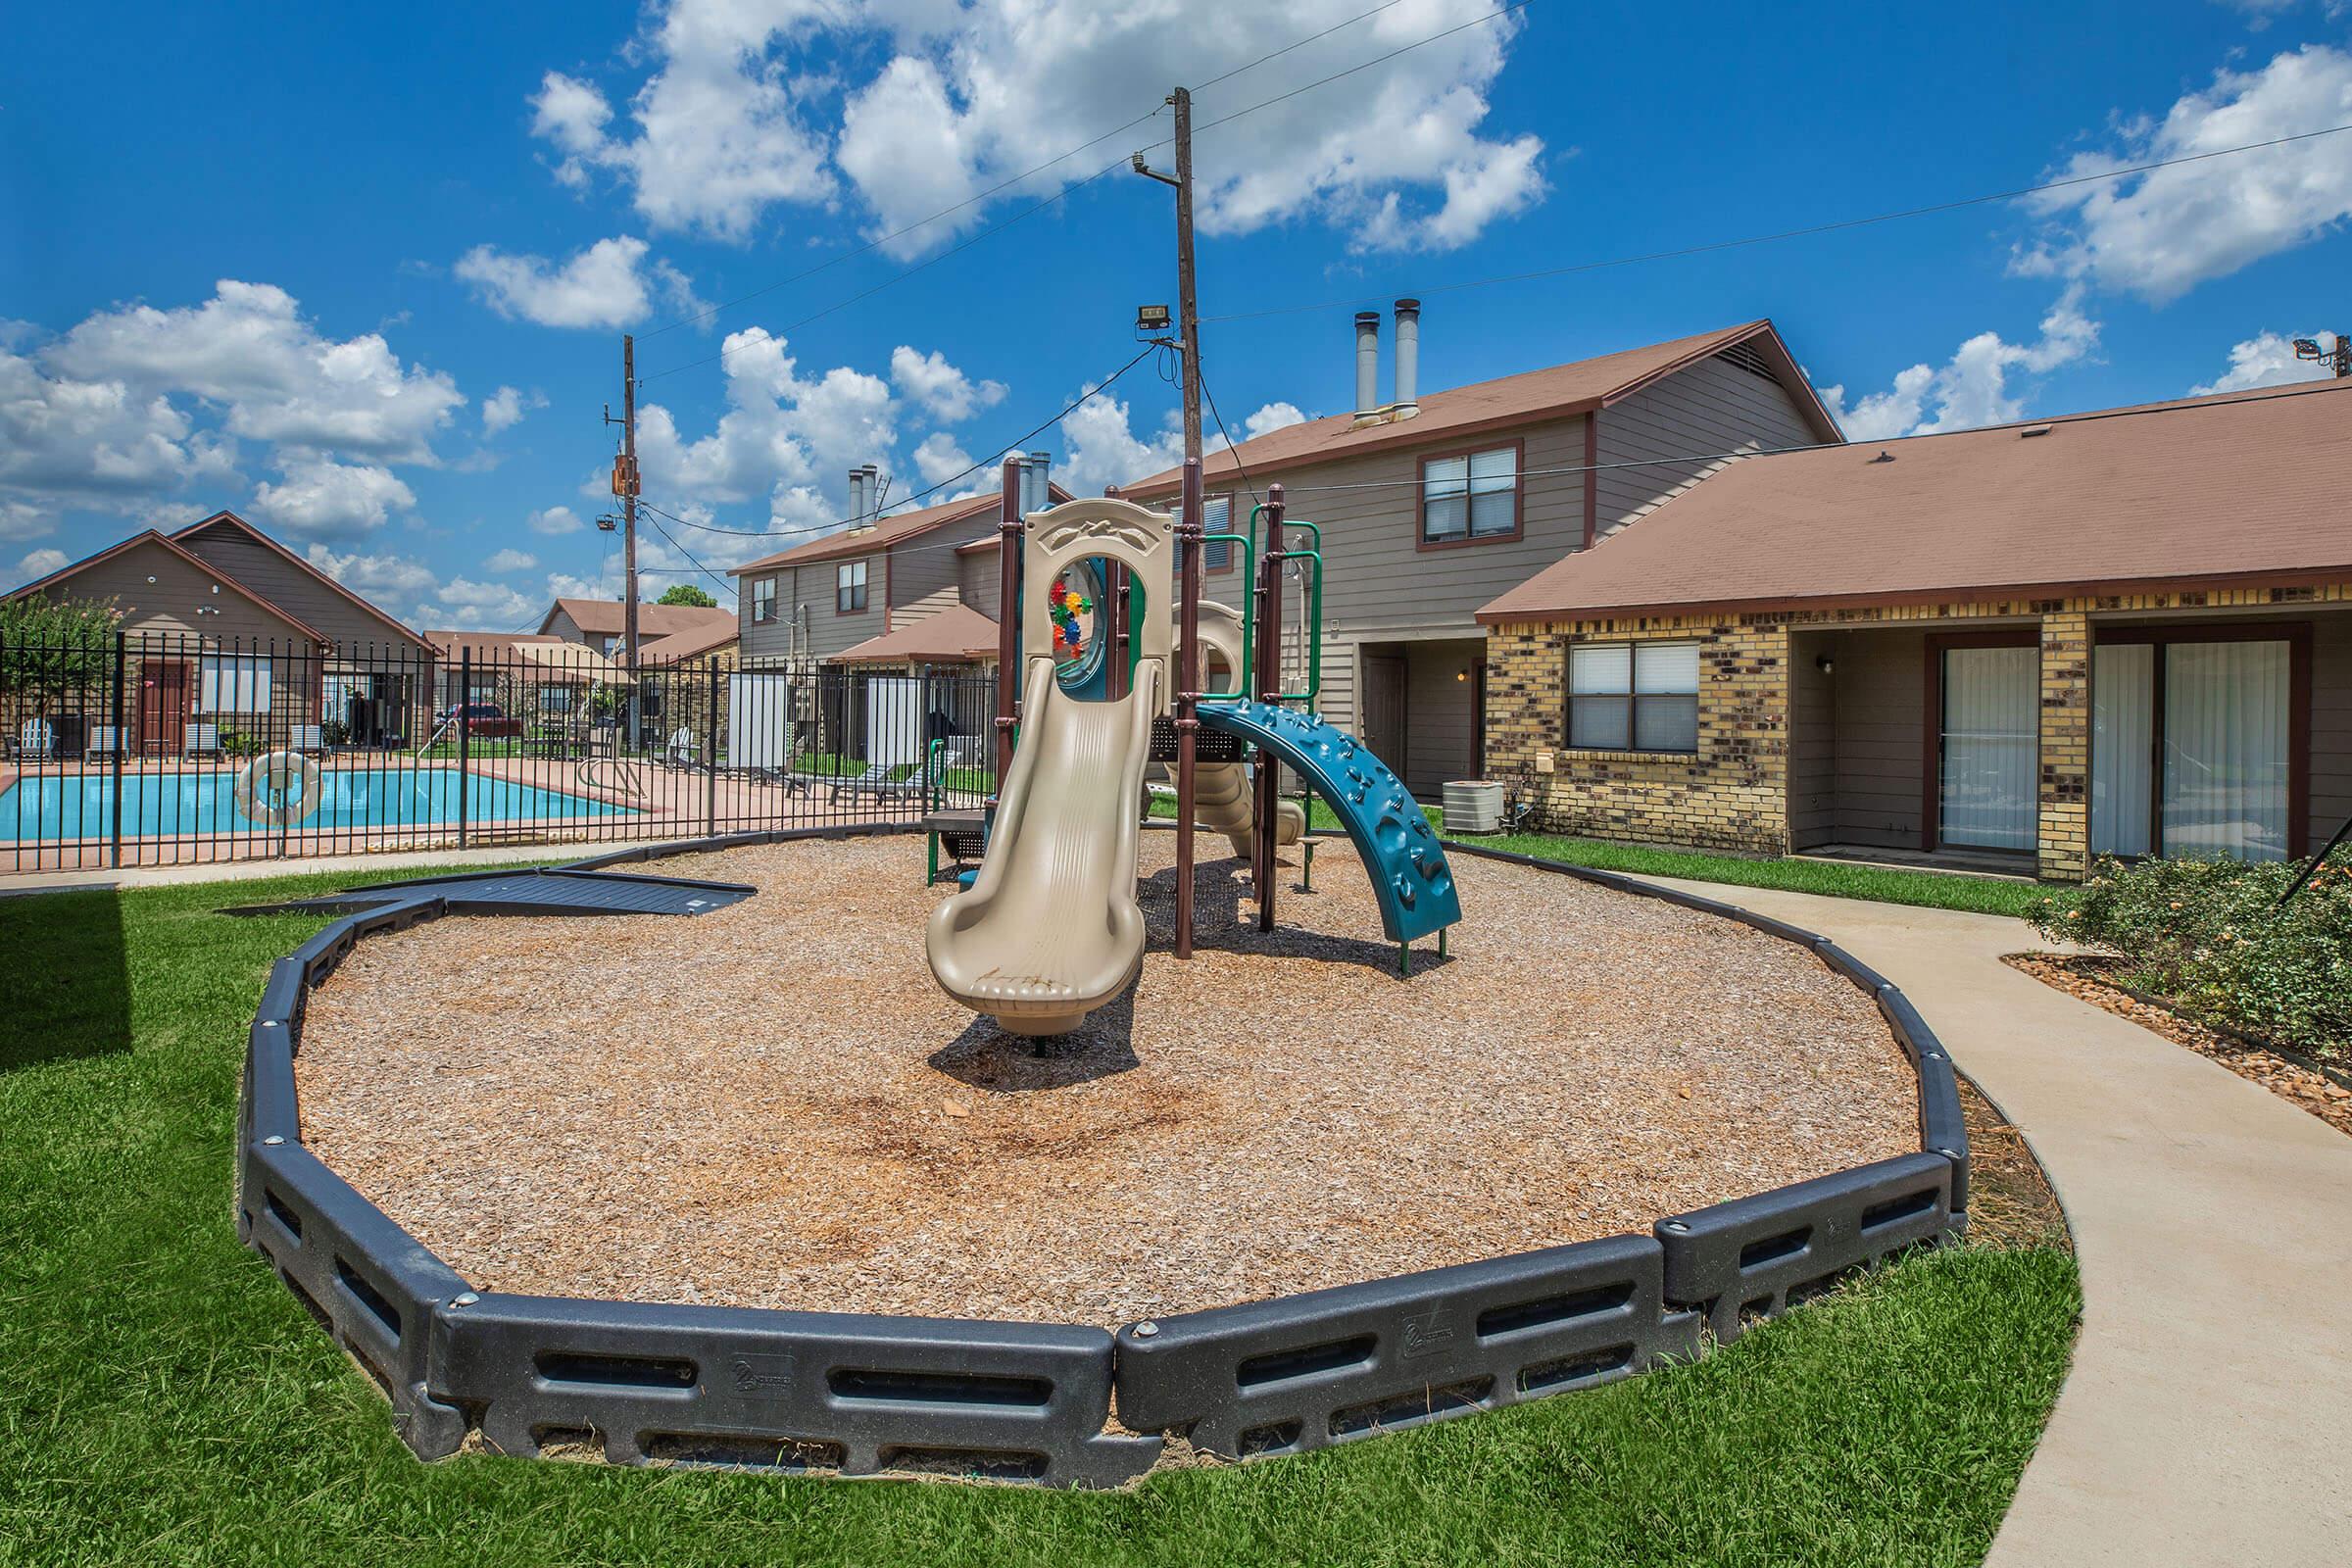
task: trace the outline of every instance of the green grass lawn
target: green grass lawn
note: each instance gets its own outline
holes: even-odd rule
[[[1984,1552],[2062,1379],[2080,1304],[2072,1262],[2059,1251],[1964,1249],[1914,1257],[1876,1273],[1711,1357],[1612,1387],[1291,1460],[1166,1475],[1125,1494],[1078,1494],[920,1483],[845,1484],[681,1470],[624,1470],[474,1456],[421,1466],[392,1437],[386,1406],[257,1258],[235,1244],[229,1209],[232,1121],[243,1037],[269,963],[318,927],[316,917],[228,918],[212,909],[368,881],[360,867],[325,877],[0,900],[0,1564],[1970,1564]]]
[[[1798,858],[1764,858],[1541,834],[1480,836],[1463,842],[1599,869],[1809,893],[1913,906],[2020,916],[2048,890],[2032,882]],[[1336,829],[1344,825],[1323,800],[1314,798],[1310,808],[1310,823],[1316,829]],[[1155,795],[1151,808],[1153,817],[1173,818],[1173,797]],[[1443,814],[1437,808],[1424,808],[1433,826],[1443,833]]]

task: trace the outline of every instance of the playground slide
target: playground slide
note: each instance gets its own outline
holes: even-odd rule
[[[1138,811],[1157,700],[1157,662],[1138,664],[1135,689],[1119,701],[1083,702],[1060,691],[1052,658],[1029,660],[1019,744],[1003,788],[983,863],[970,890],[954,896],[932,912],[925,943],[933,974],[948,995],[1015,1035],[1067,1033],[1126,989],[1141,968],[1146,926],[1135,897],[1139,830]]]
[[[1249,857],[1254,817],[1254,797],[1249,767],[1240,763],[1200,763],[1196,764],[1195,823],[1227,836],[1237,856]],[[1200,606],[1200,629],[1209,657],[1205,662],[1206,689],[1238,685],[1235,673],[1241,668],[1244,626],[1239,611],[1219,603],[1204,600]],[[1306,815],[1296,802],[1284,801],[1277,805],[1277,845],[1290,846],[1302,837]]]
[[[1200,703],[1198,713],[1204,726],[1242,737],[1288,763],[1327,801],[1341,818],[1372,879],[1389,940],[1405,943],[1459,921],[1459,901],[1443,849],[1423,812],[1397,777],[1352,736],[1313,715],[1255,702]]]

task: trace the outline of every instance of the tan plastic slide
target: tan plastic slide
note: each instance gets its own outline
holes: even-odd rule
[[[970,890],[954,896],[935,910],[925,932],[933,976],[950,996],[1014,1035],[1065,1034],[1127,988],[1139,971],[1145,948],[1145,920],[1135,899],[1141,796],[1158,701],[1156,662],[1138,664],[1135,691],[1116,701],[1088,703],[1061,692],[1051,657],[1028,661],[1019,743],[1002,792],[986,858]]]
[[[1197,763],[1195,777],[1196,824],[1226,836],[1237,856],[1247,858],[1251,853],[1250,837],[1254,823],[1254,799],[1250,769],[1243,763]],[[1231,607],[1205,600],[1200,606],[1200,631],[1206,652],[1204,689],[1214,691],[1237,686],[1235,674],[1242,666],[1243,624],[1240,612]],[[1277,808],[1276,839],[1279,846],[1291,846],[1301,837],[1305,824],[1305,813],[1297,802],[1281,801]],[[1274,765],[1270,760],[1259,765]]]

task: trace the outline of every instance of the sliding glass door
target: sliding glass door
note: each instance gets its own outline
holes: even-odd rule
[[[2023,851],[2034,849],[2036,835],[2036,800],[2038,650],[2034,646],[1950,647],[1942,650],[1937,841],[1943,845]]]
[[[2167,631],[2137,640],[2101,643],[2094,657],[2091,847],[2096,853],[2277,859],[2290,853],[2293,763],[2294,645],[2288,638],[2197,638],[2192,631]]]

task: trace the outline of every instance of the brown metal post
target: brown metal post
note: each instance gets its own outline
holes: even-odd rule
[[[1256,648],[1253,653],[1257,690],[1245,695],[1262,702],[1283,689],[1279,664],[1282,646],[1282,554],[1285,549],[1286,503],[1282,484],[1269,485],[1265,513],[1267,532],[1257,569]],[[1258,930],[1271,933],[1275,919],[1279,761],[1261,748],[1256,759],[1253,810],[1254,833],[1252,877],[1258,905]]]
[[[1173,725],[1177,749],[1177,776],[1175,957],[1188,960],[1192,956],[1194,936],[1194,820],[1196,802],[1198,705],[1201,685],[1199,617],[1201,587],[1202,518],[1201,465],[1198,459],[1188,459],[1183,467],[1182,510],[1176,532],[1180,561],[1178,677]]]
[[[1021,463],[1017,458],[1007,458],[1003,465],[1000,514],[1000,605],[998,644],[996,774],[993,788],[986,805],[993,811],[1011,766],[1014,731],[1018,718],[1018,695],[1023,677],[1019,626],[1024,523],[1020,509]]]
[[[1105,658],[1109,661],[1105,690],[1108,698],[1118,700],[1128,695],[1128,672],[1131,653],[1127,570],[1120,563],[1105,560],[1102,585],[1107,612],[1098,618],[1098,635],[1102,638]],[[1105,486],[1105,498],[1118,498],[1118,486]]]
[[[123,728],[126,652],[126,635],[119,626],[115,640],[110,714],[114,746],[111,767],[111,863],[115,868],[122,865],[124,756],[127,743]]]

